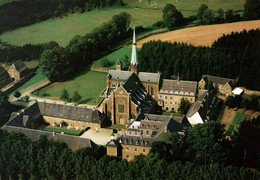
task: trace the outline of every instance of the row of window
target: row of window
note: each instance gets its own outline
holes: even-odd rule
[[[144,135],[149,136],[149,131],[146,131],[146,134]],[[141,131],[141,135],[145,134],[144,133],[142,129]]]
[[[137,152],[138,150],[138,148],[134,148],[134,151]],[[126,151],[129,151],[129,149],[130,148],[126,147]],[[145,148],[144,150],[143,148],[142,152],[146,152]]]
[[[168,99],[168,97],[169,96],[164,96],[164,98],[164,99]],[[178,100],[178,97],[174,97],[175,100]],[[162,99],[163,97],[162,95],[160,95],[160,99]],[[171,96],[169,98],[171,100],[174,98]],[[194,98],[190,98],[190,101],[194,100],[192,99]],[[188,100],[188,98],[183,98],[186,100]]]

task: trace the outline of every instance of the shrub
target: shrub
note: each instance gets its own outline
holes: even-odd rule
[[[104,67],[110,67],[111,66],[111,62],[106,58],[103,58],[101,61],[101,66]]]

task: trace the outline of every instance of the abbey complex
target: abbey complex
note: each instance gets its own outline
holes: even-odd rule
[[[69,148],[76,150],[85,147],[95,147],[95,143],[89,139],[84,139],[80,137],[72,137],[68,135],[54,133],[37,130],[40,125],[44,122],[54,127],[56,126],[61,127],[65,124],[68,129],[82,130],[90,128],[100,132],[107,131],[106,124],[118,125],[122,125],[126,128],[121,135],[114,137],[111,130],[111,140],[107,142],[106,146],[108,155],[122,157],[122,159],[133,160],[135,156],[142,154],[147,155],[151,148],[153,142],[158,141],[167,141],[167,134],[175,132],[183,138],[188,127],[208,121],[214,110],[217,99],[213,94],[207,92],[204,88],[208,81],[213,82],[213,86],[218,86],[220,92],[224,95],[230,95],[235,85],[235,81],[231,79],[222,78],[204,75],[199,83],[195,81],[180,80],[179,76],[176,80],[168,79],[162,79],[160,72],[155,73],[139,71],[139,66],[136,47],[136,38],[134,29],[131,62],[131,64],[128,71],[122,69],[122,63],[119,59],[116,64],[116,69],[109,70],[106,81],[106,87],[101,94],[102,100],[98,107],[93,109],[87,108],[41,102],[37,102],[21,112],[12,114],[8,123],[7,122],[2,128],[10,132],[12,131],[21,132],[27,135],[33,141],[37,140],[41,135],[45,135],[49,139],[60,139],[67,143]],[[186,116],[178,117],[179,116],[160,115],[162,110],[168,112],[177,112],[182,99],[188,101],[192,104]]]

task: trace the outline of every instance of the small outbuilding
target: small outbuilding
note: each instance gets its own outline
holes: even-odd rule
[[[13,81],[18,81],[29,74],[29,70],[26,64],[24,63],[20,60],[18,60],[9,67],[8,72],[10,76]]]
[[[243,95],[241,94],[245,91],[244,90],[238,87],[236,87],[232,92],[233,95]]]

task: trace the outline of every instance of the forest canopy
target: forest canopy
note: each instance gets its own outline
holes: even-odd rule
[[[151,41],[143,45],[143,46],[139,53],[140,65],[145,71],[154,72],[162,72],[162,78],[166,78],[177,77],[179,72],[181,79],[188,80],[198,81],[201,79],[201,75],[208,74],[222,77],[238,79],[240,85],[249,89],[260,90],[260,84],[254,82],[260,82],[260,73],[259,69],[260,65],[260,58],[259,54],[260,50],[260,30],[252,30],[248,31],[239,32],[234,33],[233,32],[229,35],[224,35],[213,43],[212,47],[197,47],[185,44],[156,41]]]

